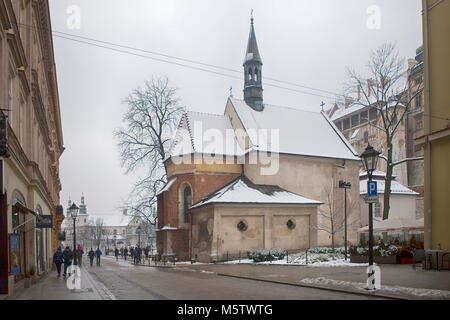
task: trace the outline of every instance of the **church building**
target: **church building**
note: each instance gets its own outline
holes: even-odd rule
[[[349,242],[356,243],[357,230],[360,226],[359,205],[359,176],[360,160],[354,150],[325,113],[267,104],[263,101],[262,70],[263,62],[259,52],[252,17],[244,65],[244,100],[237,99],[230,95],[226,103],[223,115],[187,111],[183,115],[173,139],[169,154],[165,161],[168,183],[158,192],[158,214],[157,247],[159,253],[165,255],[177,255],[180,260],[191,259],[208,262],[221,259],[228,255],[235,256],[260,249],[300,249],[331,245],[331,233],[323,230],[330,230],[330,216],[335,226],[343,223],[344,209],[344,190],[339,188],[339,181],[344,180],[351,183],[353,189],[347,190]],[[333,228],[335,245],[343,245],[344,233]]]

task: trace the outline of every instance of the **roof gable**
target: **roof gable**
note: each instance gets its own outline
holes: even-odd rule
[[[272,185],[266,185],[254,184],[246,176],[241,176],[233,181],[194,204],[190,209],[194,209],[205,205],[214,203],[237,204],[285,204],[318,205],[323,204],[319,201],[313,200],[291,192],[284,189],[278,186]]]

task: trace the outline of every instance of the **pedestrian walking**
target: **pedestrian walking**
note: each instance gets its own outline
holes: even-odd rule
[[[125,262],[127,259],[128,254],[128,250],[126,247],[124,250],[124,256]]]
[[[77,262],[78,266],[80,266],[81,268],[82,262],[82,257],[84,253],[83,249],[80,244],[79,246],[78,244],[77,251]]]
[[[149,247],[147,246],[144,250],[145,258],[148,262],[149,254]]]
[[[119,251],[116,247],[115,252],[116,261],[118,261],[119,253]]]
[[[120,249],[120,254],[123,259],[124,250],[122,246]]]
[[[102,254],[101,250],[98,247],[96,251],[95,250],[96,261],[96,265],[99,266],[100,266],[100,257]]]
[[[141,262],[142,254],[142,250],[139,246],[137,249],[137,260],[140,265]]]
[[[60,246],[54,254],[53,258],[53,262],[55,263],[58,275],[57,277],[59,278],[61,275],[61,266],[63,262],[63,253]]]
[[[67,274],[67,270],[69,267],[69,276],[71,275],[69,266],[70,267],[71,267],[73,258],[73,253],[71,249],[70,249],[68,245],[63,252],[63,256],[62,254],[64,266],[63,277],[66,278]]]
[[[95,253],[92,248],[91,248],[89,252],[88,251],[88,256],[90,261],[90,265],[91,267],[93,266],[93,262],[95,255]]]

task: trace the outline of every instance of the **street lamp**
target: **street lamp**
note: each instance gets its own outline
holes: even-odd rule
[[[71,207],[69,209],[70,215],[73,220],[73,245],[74,251],[73,249],[74,261],[74,265],[77,265],[76,243],[76,220],[78,213],[79,208],[78,207],[75,203],[72,203]]]
[[[351,189],[351,184],[352,183],[341,180],[339,182],[339,188],[344,188],[344,194],[345,198],[344,202],[345,216],[345,260],[347,260],[348,253],[347,246],[347,194],[346,196],[347,191],[345,190],[350,189]]]
[[[138,226],[137,230],[138,236],[138,248],[140,248],[140,240],[141,226]]]
[[[376,151],[369,143],[365,150],[360,157],[362,160],[363,166],[367,173],[368,179],[368,192],[369,190],[369,185],[372,180],[373,171],[376,169],[378,158],[380,152]],[[369,202],[369,271],[368,278],[372,277],[372,281],[369,281],[369,285],[368,289],[373,290],[375,289],[375,281],[373,265],[373,213],[372,202]]]

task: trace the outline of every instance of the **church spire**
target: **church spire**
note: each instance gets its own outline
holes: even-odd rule
[[[262,111],[264,107],[263,106],[262,71],[262,60],[258,49],[254,27],[253,18],[253,11],[252,9],[250,30],[246,54],[243,66],[244,66],[244,100],[250,107],[257,111]]]

